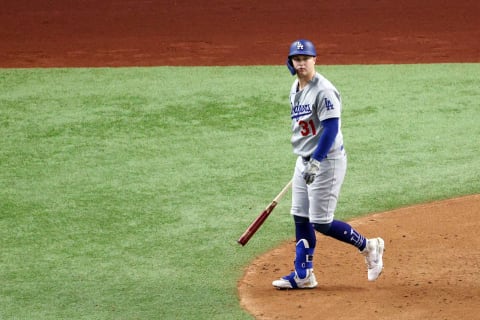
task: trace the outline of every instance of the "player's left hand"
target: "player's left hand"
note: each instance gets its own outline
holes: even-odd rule
[[[304,170],[302,174],[305,181],[307,185],[311,184],[314,180],[317,173],[319,172],[320,168],[320,162],[317,160],[312,158],[306,165]]]

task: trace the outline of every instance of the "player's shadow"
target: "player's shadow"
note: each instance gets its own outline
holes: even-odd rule
[[[365,287],[337,284],[339,285],[323,286],[319,286],[315,289],[320,291],[327,292],[360,292],[367,291],[367,288]]]

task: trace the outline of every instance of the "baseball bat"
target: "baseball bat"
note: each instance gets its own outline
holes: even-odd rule
[[[237,241],[240,245],[245,246],[250,239],[257,231],[263,224],[273,210],[284,195],[285,195],[292,184],[292,180],[290,180],[281,191],[273,200],[259,215],[248,227],[246,230]]]

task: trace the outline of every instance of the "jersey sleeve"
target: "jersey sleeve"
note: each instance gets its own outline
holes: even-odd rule
[[[326,90],[321,94],[319,95],[318,100],[319,98],[318,105],[318,116],[320,121],[323,121],[327,119],[334,118],[340,118],[341,114],[341,99],[339,93],[332,89],[330,90]]]

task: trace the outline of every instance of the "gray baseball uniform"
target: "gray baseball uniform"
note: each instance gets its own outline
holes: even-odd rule
[[[337,201],[346,171],[347,163],[346,154],[343,145],[343,137],[340,127],[340,118],[342,109],[341,96],[333,84],[317,72],[314,77],[304,89],[298,90],[298,79],[294,81],[290,94],[292,126],[292,136],[291,140],[294,154],[298,155],[293,178],[292,193],[292,205],[291,214],[299,216],[309,218],[311,223],[318,223],[323,224],[332,222]],[[302,175],[306,163],[317,147],[323,128],[320,122],[330,118],[339,118],[339,131],[332,146],[327,155],[320,163],[320,170],[313,183],[307,186]]]
[[[298,155],[294,171],[292,187],[292,204],[291,213],[294,217],[296,243],[294,265],[295,271],[271,283],[274,287],[280,289],[307,289],[314,288],[319,285],[313,272],[313,258],[317,242],[315,231],[356,247],[365,256],[368,272],[368,281],[375,281],[383,270],[384,239],[378,238],[368,239],[347,223],[333,218],[338,198],[347,168],[347,159],[343,144],[340,118],[342,110],[342,104],[339,92],[327,79],[315,71],[317,53],[312,41],[301,39],[293,42],[290,47],[286,65],[292,75],[297,75],[290,92],[292,127],[292,136],[291,140],[294,154]]]

